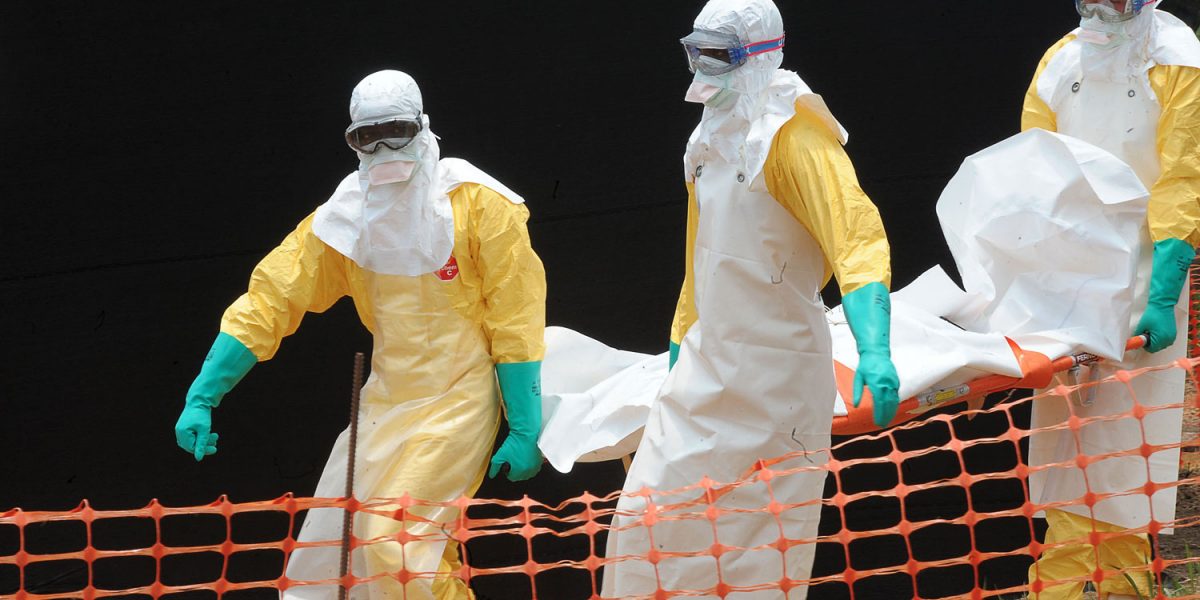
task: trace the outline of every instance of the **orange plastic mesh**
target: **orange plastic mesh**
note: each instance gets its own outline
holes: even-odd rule
[[[534,598],[602,598],[600,570],[609,562],[631,560],[657,564],[669,556],[718,556],[743,549],[719,540],[704,551],[683,553],[655,549],[642,556],[604,557],[604,538],[616,509],[616,493],[599,496],[585,494],[552,507],[529,498],[513,501],[462,498],[450,503],[431,503],[409,498],[364,501],[283,497],[271,501],[234,503],[222,498],[206,506],[173,508],[154,503],[135,510],[93,510],[86,502],[72,511],[46,512],[15,510],[0,514],[0,597],[27,600],[69,597],[90,599],[137,594],[156,598],[200,590],[219,595],[247,590],[282,590],[316,584],[356,586],[389,576],[402,583],[424,579],[455,578],[477,585],[488,578],[519,578]],[[1092,507],[1109,496],[1148,496],[1170,487],[1197,490],[1198,478],[1184,475],[1177,482],[1141,483],[1118,493],[1090,492],[1072,501],[1043,506],[1027,501],[1012,507],[995,507],[987,500],[994,485],[1020,485],[1028,497],[1027,477],[1041,469],[1075,468],[1125,455],[1145,459],[1157,452],[1197,445],[1195,440],[1158,445],[1145,442],[1119,452],[1093,456],[1081,452],[1069,462],[1029,467],[1019,446],[1033,432],[1020,424],[1031,403],[1069,396],[1090,385],[1126,385],[1133,400],[1125,412],[1087,419],[1076,415],[1045,430],[1079,431],[1093,421],[1131,418],[1143,424],[1150,414],[1183,408],[1183,401],[1153,406],[1140,403],[1127,383],[1152,371],[1182,369],[1190,378],[1197,361],[1183,359],[1162,367],[1119,373],[1103,382],[1051,389],[1040,396],[1004,401],[980,410],[940,415],[834,445],[831,459],[821,464],[791,460],[826,452],[803,452],[758,462],[738,482],[701,481],[686,490],[693,501],[667,506],[650,504],[637,515],[639,528],[665,520],[691,520],[715,523],[725,514],[747,510],[723,508],[719,498],[738,487],[767,484],[803,471],[820,470],[830,475],[823,505],[822,531],[816,539],[799,540],[783,537],[755,549],[785,552],[796,545],[816,543],[841,555],[843,569],[798,580],[787,578],[734,587],[718,577],[717,586],[691,590],[659,590],[646,598],[719,597],[755,590],[789,590],[804,586],[837,587],[837,597],[874,598],[870,582],[881,579],[917,599],[929,582],[943,578],[968,582],[961,589],[936,597],[976,599],[1031,592],[1028,583],[997,586],[987,577],[997,563],[1022,572],[1047,545],[1037,542],[1034,516],[1045,508]],[[318,508],[343,508],[420,524],[417,507],[448,504],[460,508],[458,520],[435,528],[434,534],[401,533],[378,539],[352,539],[355,551],[374,544],[406,544],[448,538],[466,544],[461,569],[448,573],[402,571],[316,581],[291,580],[283,572],[288,559],[298,547],[340,546],[339,539],[310,544],[296,541],[303,511]],[[1171,591],[1189,573],[1200,573],[1200,558],[1168,549],[1161,534],[1168,528],[1180,533],[1197,526],[1200,516],[1182,513],[1170,521],[1153,514],[1147,526],[1117,533],[1098,531],[1068,542],[1093,547],[1118,534],[1148,534],[1153,553],[1143,564],[1110,568],[1105,565],[1075,580],[1097,584],[1114,577],[1152,581],[1157,598],[1200,598],[1200,588]],[[1022,528],[1034,542],[1021,548],[993,548],[980,543],[983,531],[993,528]],[[883,503],[898,509],[898,520],[858,528],[854,514]],[[586,550],[547,561],[535,548],[559,540]],[[577,572],[580,589],[565,590],[545,583],[544,574],[560,571]],[[84,584],[76,589],[47,591],[57,572],[86,575]],[[758,511],[775,517],[797,505],[770,492]],[[1006,457],[984,472],[971,472],[976,453],[1000,450]],[[944,443],[914,448],[910,437],[917,430],[942,437]],[[489,541],[524,547],[523,555],[486,553]],[[45,537],[74,541],[73,549],[43,552]],[[860,551],[863,543],[891,545],[896,551],[880,554]],[[1000,425],[998,434],[978,435],[988,421]],[[116,589],[110,582],[141,576],[139,582]],[[248,538],[242,531],[270,532],[269,539]],[[849,474],[876,473],[849,485]],[[1034,592],[1060,581],[1033,581]]]

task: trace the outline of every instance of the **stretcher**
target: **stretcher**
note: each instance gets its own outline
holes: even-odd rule
[[[637,447],[652,404],[668,374],[667,353],[652,355],[617,350],[569,329],[547,327],[548,347],[543,385],[543,433],[538,446],[558,471],[568,473],[574,463],[625,460]],[[1103,360],[1093,353],[1080,352],[1053,359],[1043,353],[1022,347],[1010,337],[998,336],[996,348],[1012,353],[1010,370],[1001,372],[975,368],[976,375],[960,384],[951,384],[955,379],[938,378],[933,385],[902,400],[889,428],[918,419],[928,412],[964,403],[976,410],[990,394],[1017,389],[1039,389],[1049,386],[1055,375]],[[866,435],[884,430],[874,423],[872,398],[868,388],[858,408],[852,406],[854,369],[835,358],[833,364],[838,396],[830,429],[834,436]],[[1147,343],[1140,335],[1126,341],[1125,352],[1141,349]],[[897,316],[905,310],[900,299],[893,305]]]

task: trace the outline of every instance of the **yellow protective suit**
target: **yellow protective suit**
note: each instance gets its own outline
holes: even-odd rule
[[[819,116],[798,103],[796,115],[781,128],[774,139],[763,172],[769,192],[812,236],[824,253],[825,271],[822,286],[836,275],[841,293],[845,295],[873,282],[880,282],[890,288],[891,277],[889,244],[877,209],[859,185],[854,167],[842,146]],[[670,340],[679,345],[697,317],[694,301],[693,267],[695,243],[699,220],[694,184],[688,182],[688,200],[686,261],[685,277],[673,321]]]
[[[1148,73],[1149,83],[1161,109],[1155,138],[1160,173],[1151,186],[1147,211],[1149,235],[1153,242],[1171,238],[1183,239],[1195,246],[1200,244],[1200,155],[1196,152],[1200,139],[1200,69],[1173,65],[1156,65]],[[1098,566],[1110,570],[1144,565],[1151,555],[1146,535],[1128,535],[1110,538],[1098,547],[1087,544],[1087,535],[1094,529],[1100,532],[1122,531],[1121,527],[1064,511],[1051,509],[1045,512],[1048,522],[1047,543],[1059,543],[1075,539],[1081,542],[1046,551],[1029,569],[1029,581],[1052,581],[1075,577],[1089,577]],[[1038,81],[1055,55],[1077,37],[1071,33],[1049,49],[1039,65],[1025,97],[1021,126],[1023,131],[1033,128],[1058,131],[1057,115],[1038,94]],[[1083,586],[1081,582],[1052,586],[1030,597],[1040,600],[1080,599]],[[1122,575],[1114,575],[1101,584],[1101,592],[1136,596],[1135,592]],[[1141,593],[1149,596],[1144,574],[1134,572],[1131,576],[1142,588]]]
[[[363,269],[322,242],[312,232],[310,216],[255,268],[248,291],[224,313],[220,330],[235,337],[262,361],[272,358],[284,337],[294,332],[307,312],[323,312],[344,296],[351,296],[361,320],[374,337],[370,377],[363,389],[355,496],[359,499],[409,497],[441,502],[473,494],[481,483],[499,424],[500,408],[493,365],[543,360],[545,288],[544,268],[531,247],[526,227],[528,209],[479,184],[466,182],[450,192],[455,234],[452,262],[439,272],[413,277],[377,274]],[[459,567],[457,544],[446,539],[442,525],[458,517],[456,509],[424,507],[412,512],[421,518],[403,523],[391,518],[360,514],[355,526],[356,537],[371,539],[400,532],[428,536],[426,543],[381,543],[363,547],[364,571],[355,575],[435,570],[443,574],[430,587],[438,600],[472,598],[469,588],[449,572]],[[429,598],[429,578],[404,587],[389,577],[370,585],[370,598]]]
[[[1048,509],[1045,514],[1050,527],[1047,532],[1045,544],[1067,544],[1047,550],[1031,568],[1029,578],[1031,584],[1039,579],[1045,582],[1058,581],[1079,577],[1090,577],[1098,568],[1110,571],[1098,587],[1102,594],[1120,594],[1132,597],[1152,598],[1155,585],[1153,574],[1148,571],[1113,573],[1118,568],[1146,564],[1151,555],[1151,549],[1146,535],[1122,535],[1106,539],[1096,546],[1087,543],[1092,532],[1105,533],[1121,532],[1122,528],[1064,511]],[[1039,600],[1058,599],[1079,599],[1083,597],[1084,580],[1046,587],[1041,594],[1031,594],[1030,598]]]

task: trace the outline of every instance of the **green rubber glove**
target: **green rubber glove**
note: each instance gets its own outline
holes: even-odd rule
[[[223,396],[231,390],[257,362],[256,356],[234,337],[220,332],[206,357],[200,372],[188,390],[184,408],[175,426],[175,432],[178,445],[199,461],[205,456],[215,454],[218,434],[211,432],[211,409],[218,406]]]
[[[890,346],[890,297],[886,286],[879,282],[874,282],[845,295],[843,299],[843,308],[856,342],[859,355],[859,362],[854,381],[853,406],[859,407],[864,384],[871,390],[873,398],[874,420],[879,427],[887,427],[896,414],[899,403],[899,377],[891,359]]]
[[[507,478],[515,482],[529,479],[536,475],[541,468],[543,457],[537,445],[542,423],[542,411],[540,381],[541,360],[531,362],[496,364],[496,370],[509,427],[508,436],[491,460],[488,477],[493,479],[505,464],[509,466]]]
[[[669,370],[671,370],[675,364],[677,362],[680,350],[680,345],[670,341],[669,346]]]
[[[1134,331],[1134,335],[1147,334],[1148,342],[1144,349],[1152,353],[1168,348],[1174,343],[1177,334],[1174,310],[1184,285],[1189,267],[1195,257],[1195,250],[1186,242],[1180,239],[1170,238],[1157,242],[1154,246],[1150,286],[1147,306]]]

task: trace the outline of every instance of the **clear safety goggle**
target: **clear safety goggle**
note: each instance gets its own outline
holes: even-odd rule
[[[1127,21],[1139,14],[1146,7],[1153,4],[1158,0],[1075,0],[1077,11],[1081,17],[1086,18],[1098,17],[1103,22],[1115,23]]]
[[[730,72],[742,66],[753,56],[782,49],[784,45],[784,36],[771,40],[744,44],[738,35],[702,29],[697,29],[681,40],[688,62],[689,70],[694,73],[699,72],[705,75],[719,75]]]
[[[400,150],[412,143],[423,127],[422,118],[419,116],[414,119],[401,117],[391,117],[371,122],[353,124],[345,131],[345,138],[348,145],[354,150],[367,154],[371,154],[377,151],[381,145],[394,150]]]

